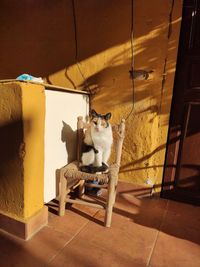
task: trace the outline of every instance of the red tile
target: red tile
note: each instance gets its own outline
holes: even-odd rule
[[[48,227],[45,227],[29,241],[24,241],[9,235],[1,233],[0,240],[0,266],[4,267],[10,267],[8,266],[17,267],[33,267],[38,267],[43,266],[61,250],[67,242],[71,239],[71,235],[64,234],[56,231]]]
[[[162,226],[158,238],[152,257],[151,261],[150,266],[155,267],[166,267],[170,266],[177,267],[195,267],[200,266],[200,233],[199,229],[200,207],[189,205],[183,203],[179,203],[174,201],[169,201],[165,216],[163,220]]]
[[[122,192],[131,195],[133,195],[138,198],[142,198],[145,197],[150,196],[152,188],[151,186],[147,185],[139,185],[122,181],[119,181],[118,184],[118,190],[116,190],[120,193]]]
[[[69,243],[64,249],[48,266],[88,266],[122,266],[139,267],[146,266],[150,254],[153,247],[156,235],[156,230],[138,225],[133,223],[129,218],[114,214],[113,219],[113,224],[111,228],[106,228],[93,222],[88,223],[86,227],[80,232],[78,236]],[[95,216],[100,220],[103,220],[104,212],[102,211]]]
[[[184,267],[199,267],[200,265],[200,246],[190,241],[183,239],[175,237],[175,236],[160,232],[159,235],[150,263],[149,267]],[[199,235],[199,232],[196,232],[197,235]]]
[[[120,214],[122,216],[127,217],[131,219],[136,223],[144,226],[154,228],[159,230],[164,215],[165,209],[166,209],[168,200],[157,198],[146,197],[144,198],[139,198],[139,199],[135,196],[134,189],[142,188],[144,187],[139,186],[135,187],[135,186],[128,183],[119,183],[119,185],[116,202],[114,208],[114,213]]]
[[[132,184],[120,182],[116,201],[113,214],[112,224],[111,228],[106,228],[102,226],[104,219],[105,211],[78,205],[73,205],[70,209],[66,209],[65,216],[61,217],[57,216],[57,204],[51,207],[54,211],[49,212],[49,225],[43,229],[30,240],[25,242],[4,233],[0,231],[0,266],[4,267],[30,267],[53,266],[58,267],[69,266],[99,267],[103,266],[124,267],[195,267],[200,266],[200,237],[199,232],[200,228],[199,223],[200,217],[199,208],[193,206],[157,198],[139,198],[135,195],[141,192],[140,187],[136,187]],[[106,198],[105,191],[100,199]]]
[[[171,223],[180,225],[180,224],[185,227],[187,227],[188,226],[200,231],[200,207],[188,204],[176,202],[174,201],[170,201],[168,207],[167,213],[167,217],[168,221],[171,221]]]
[[[74,235],[79,232],[82,227],[88,223],[88,221],[92,220],[94,216],[98,210],[97,209],[86,206],[76,205],[78,204],[73,204],[73,205],[65,210],[65,215],[61,217],[56,214],[49,212],[49,221],[48,226],[58,231],[69,234]]]

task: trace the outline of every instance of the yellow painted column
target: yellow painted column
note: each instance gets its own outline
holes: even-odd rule
[[[21,221],[26,221],[42,209],[44,205],[43,197],[44,193],[44,136],[45,114],[45,101],[44,86],[42,85],[20,82],[0,83],[0,146],[1,150],[0,169],[0,213]]]
[[[23,156],[24,180],[24,220],[31,216],[42,208],[44,204],[43,196],[44,194],[44,136],[45,114],[45,101],[44,86],[32,84],[23,83],[21,84],[22,94],[22,103],[23,125],[24,146],[22,150]]]
[[[20,149],[23,142],[23,130],[22,107],[22,94],[21,87],[19,83],[10,83],[8,84],[0,84],[0,212],[7,215],[11,217],[23,219],[24,215],[24,189],[23,185],[24,181],[23,160],[21,156]]]

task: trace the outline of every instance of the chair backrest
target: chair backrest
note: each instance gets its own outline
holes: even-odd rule
[[[120,124],[118,125],[114,125],[113,128],[113,132],[114,136],[116,133],[116,136],[114,142],[117,142],[114,144],[115,152],[115,163],[120,167],[121,158],[122,152],[123,143],[125,135],[125,119],[122,119]]]
[[[113,140],[114,140],[113,144],[115,152],[115,156],[114,163],[116,164],[120,167],[121,158],[122,150],[123,143],[125,135],[125,121],[126,120],[122,119],[120,124],[112,126],[113,134]],[[89,124],[84,122],[82,116],[79,116],[77,120],[77,160],[80,164],[81,158],[81,150],[84,137],[84,129],[87,129],[89,125]]]

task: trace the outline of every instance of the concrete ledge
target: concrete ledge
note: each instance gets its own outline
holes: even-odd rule
[[[48,207],[44,206],[40,211],[28,219],[27,222],[19,221],[15,219],[2,214],[0,214],[0,228],[5,231],[16,236],[25,240],[29,239],[48,223]]]

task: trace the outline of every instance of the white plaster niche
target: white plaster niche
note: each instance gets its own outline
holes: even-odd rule
[[[53,199],[57,197],[58,191],[58,177],[56,177],[56,170],[60,168],[68,163],[72,161],[76,158],[76,140],[77,118],[79,116],[83,116],[84,119],[88,115],[89,111],[89,95],[83,92],[78,91],[74,91],[70,89],[61,90],[56,88],[45,88],[46,107],[45,122],[45,157],[44,180],[44,202],[47,203]]]

